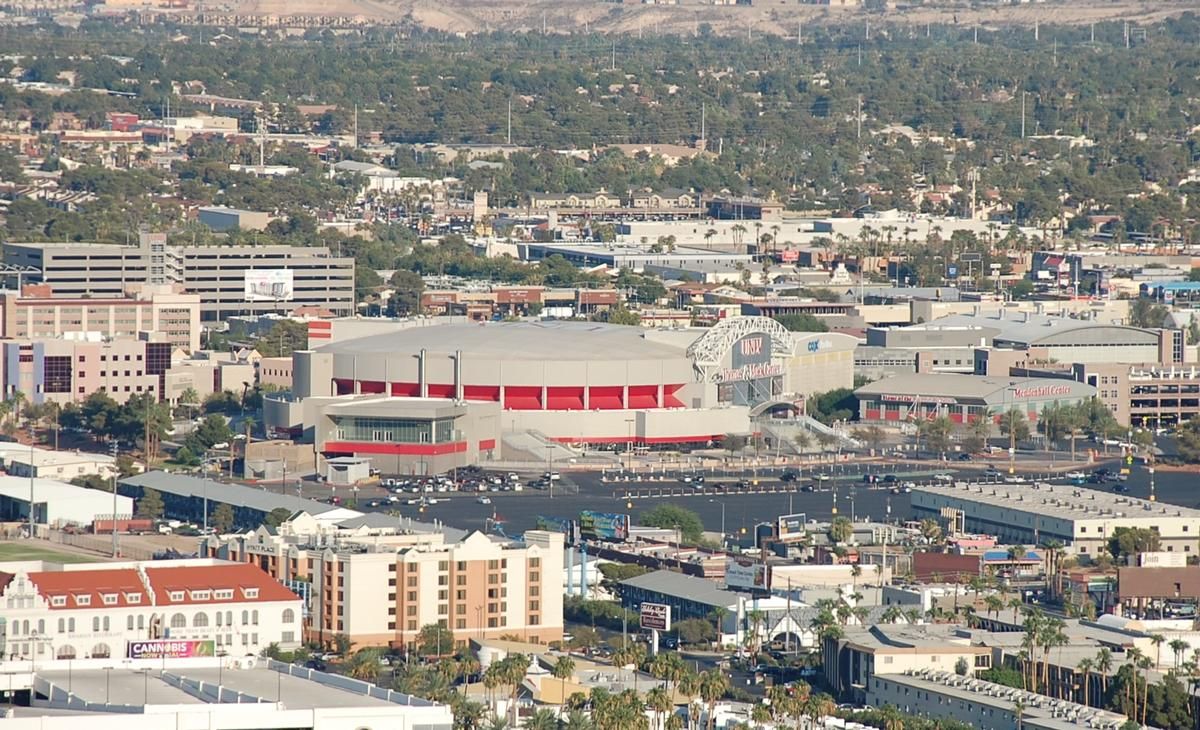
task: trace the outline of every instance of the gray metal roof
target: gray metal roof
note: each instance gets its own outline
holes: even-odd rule
[[[1096,389],[1092,386],[1072,380],[1053,378],[1006,377],[960,374],[904,373],[870,383],[855,390],[855,395],[861,399],[892,394],[898,394],[928,398],[944,397],[997,405],[1014,401],[1007,393],[1013,389],[1035,393],[1039,391],[1049,394],[1045,397],[1025,396],[1020,400],[1046,400],[1084,399],[1095,395]]]
[[[319,348],[319,352],[353,355],[417,353],[423,349],[433,353],[452,353],[459,349],[469,356],[542,361],[617,359],[676,359],[685,356],[681,349],[645,339],[643,328],[587,322],[547,321],[541,322],[454,323],[434,326],[408,328],[363,338],[332,343]]]
[[[707,605],[728,607],[736,605],[741,597],[748,595],[720,588],[717,583],[706,579],[665,570],[659,570],[622,581],[621,585],[659,593],[672,597]]]
[[[159,471],[152,471],[147,473],[131,476],[120,480],[121,484],[154,489],[160,492],[194,498],[203,498],[236,506],[254,509],[267,513],[282,506],[292,512],[304,511],[315,516],[340,508],[336,506],[315,501],[234,484],[226,484],[208,479]]]

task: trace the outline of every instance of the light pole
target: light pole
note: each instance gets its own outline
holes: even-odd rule
[[[554,475],[553,466],[553,458],[554,446],[549,444],[545,446],[547,453],[547,474],[546,479],[548,484],[549,498],[553,498]]]
[[[636,419],[632,418],[627,418],[625,421],[627,425],[627,447],[628,471],[632,472],[633,468],[633,458],[632,445],[633,441],[632,434],[632,429]]]
[[[721,505],[721,542],[723,549],[725,544],[726,528],[726,504],[723,500],[709,499],[709,503],[716,503]]]
[[[31,427],[31,439],[29,449],[30,456],[29,461],[29,475],[30,479],[29,484],[30,497],[29,506],[29,536],[31,540],[36,537],[35,530],[36,524],[35,511],[35,484],[34,449],[32,429]]]
[[[113,459],[112,472],[112,491],[113,495],[112,504],[112,557],[117,558],[119,554],[119,548],[117,524],[117,506],[118,502],[117,483],[117,464],[118,442],[114,440],[111,446]]]

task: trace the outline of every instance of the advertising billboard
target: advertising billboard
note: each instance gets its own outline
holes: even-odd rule
[[[768,590],[768,566],[762,563],[744,560],[729,559],[726,564],[725,580],[727,588],[737,588],[763,591]]]
[[[581,538],[588,539],[611,541],[623,541],[629,538],[629,516],[625,514],[604,513],[585,510],[580,513],[579,522],[579,534]]]
[[[784,538],[797,535],[804,534],[807,520],[806,513],[797,513],[799,514],[782,515],[777,518],[777,534],[779,538]]]
[[[755,405],[769,399],[782,389],[783,366],[772,361],[772,337],[764,332],[751,332],[732,344],[730,354],[729,366],[722,369],[717,377],[718,389],[718,400],[736,405]]]
[[[249,302],[290,301],[294,299],[294,288],[293,271],[289,269],[259,269],[245,271],[244,286],[244,300]]]
[[[642,629],[664,631],[670,631],[671,627],[671,611],[670,606],[664,604],[648,603],[642,603],[640,607],[640,625]]]
[[[134,659],[147,659],[209,657],[215,656],[215,643],[211,640],[164,640],[127,641],[127,658]]]

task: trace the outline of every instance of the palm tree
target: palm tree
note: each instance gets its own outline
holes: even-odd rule
[[[1098,653],[1095,662],[1095,668],[1101,675],[1101,686],[1102,695],[1106,695],[1107,691],[1107,676],[1113,665],[1112,652],[1108,647],[1102,647]]]
[[[1013,623],[1017,621],[1019,612],[1022,608],[1024,604],[1019,596],[1014,596],[1008,600],[1007,607],[1013,611]]]
[[[1161,634],[1152,634],[1149,638],[1151,643],[1153,644],[1156,650],[1155,667],[1159,666],[1161,663],[1161,646],[1166,642],[1166,638]]]
[[[722,606],[717,606],[712,611],[712,615],[714,619],[717,637],[716,641],[719,643],[723,634],[724,619],[729,613],[728,609]]]
[[[557,730],[558,726],[558,719],[554,712],[547,708],[539,708],[531,715],[525,719],[523,726],[526,730]]]
[[[750,634],[747,638],[747,642],[753,654],[757,654],[759,646],[760,629],[766,624],[766,615],[763,611],[757,610],[751,610],[746,613],[746,618],[749,625]]]
[[[355,654],[346,668],[346,674],[355,679],[373,683],[378,677],[380,670],[380,652],[375,649],[364,649]]]
[[[1089,658],[1085,657],[1078,662],[1077,666],[1077,670],[1083,674],[1083,705],[1089,705],[1089,696],[1090,674],[1094,666],[1094,662]]]
[[[721,671],[714,669],[703,672],[700,676],[699,685],[699,695],[707,708],[707,722],[708,730],[712,730],[715,724],[715,705],[724,695],[729,688],[729,680]]]
[[[899,711],[894,705],[889,704],[884,706],[880,713],[883,720],[883,730],[904,730],[904,722],[903,717]]]
[[[576,667],[573,659],[568,655],[563,655],[557,659],[552,669],[552,675],[560,680],[560,712],[562,703],[565,701],[565,681],[573,675]]]
[[[669,693],[663,687],[654,687],[646,693],[646,706],[654,712],[656,730],[661,730],[663,719],[663,715],[670,710],[673,706]]]
[[[851,565],[852,587],[855,592],[857,589],[857,579],[861,576],[863,571],[860,563],[856,562]]]
[[[987,595],[984,600],[986,611],[989,616],[993,615],[998,618],[999,611],[1004,607],[1004,603],[1003,599],[996,595]]]
[[[1016,723],[1016,730],[1023,730],[1023,714],[1026,708],[1024,701],[1020,699],[1015,701],[1013,706]]]
[[[1174,664],[1175,668],[1178,669],[1182,660],[1182,656],[1190,644],[1182,639],[1176,638],[1169,642],[1169,647],[1172,651],[1175,657]]]
[[[887,623],[898,623],[904,614],[903,609],[898,605],[893,604],[886,608],[881,615],[881,620]]]

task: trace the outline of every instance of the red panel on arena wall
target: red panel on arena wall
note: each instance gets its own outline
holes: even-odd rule
[[[686,407],[686,404],[677,398],[676,394],[685,386],[682,384],[663,385],[663,408],[675,408]]]
[[[500,386],[492,386],[464,385],[464,397],[466,401],[498,402],[500,399]]]
[[[880,420],[880,410],[876,409],[869,409],[865,411],[866,416],[866,420]]]
[[[582,410],[584,406],[584,387],[547,387],[547,410]]]
[[[486,439],[478,442],[478,449],[481,451],[493,450],[496,446],[496,440],[492,439]]]
[[[510,410],[542,410],[542,404],[541,400],[542,390],[540,386],[505,386],[503,393],[503,408]]]
[[[361,442],[351,442],[331,441],[324,444],[324,453],[363,454],[416,455],[431,456],[467,452],[467,442],[455,442],[435,444],[408,444]]]
[[[336,378],[333,381],[336,395],[345,395],[353,393],[353,380]]]
[[[632,409],[641,408],[658,408],[658,385],[647,385],[631,386],[628,387],[629,393],[629,402],[628,407]]]
[[[427,388],[427,396],[431,398],[454,399],[456,390],[454,384],[436,384],[430,383]]]
[[[896,421],[901,420],[900,417],[901,414],[897,411],[893,410],[885,411],[885,420],[889,420]]]
[[[378,381],[359,381],[359,389],[362,394],[380,394],[385,393],[385,383]]]
[[[395,397],[417,397],[419,394],[419,383],[392,382],[391,385],[391,395]]]
[[[623,400],[623,386],[594,386],[589,389],[589,408],[603,410],[619,410],[624,407]]]

